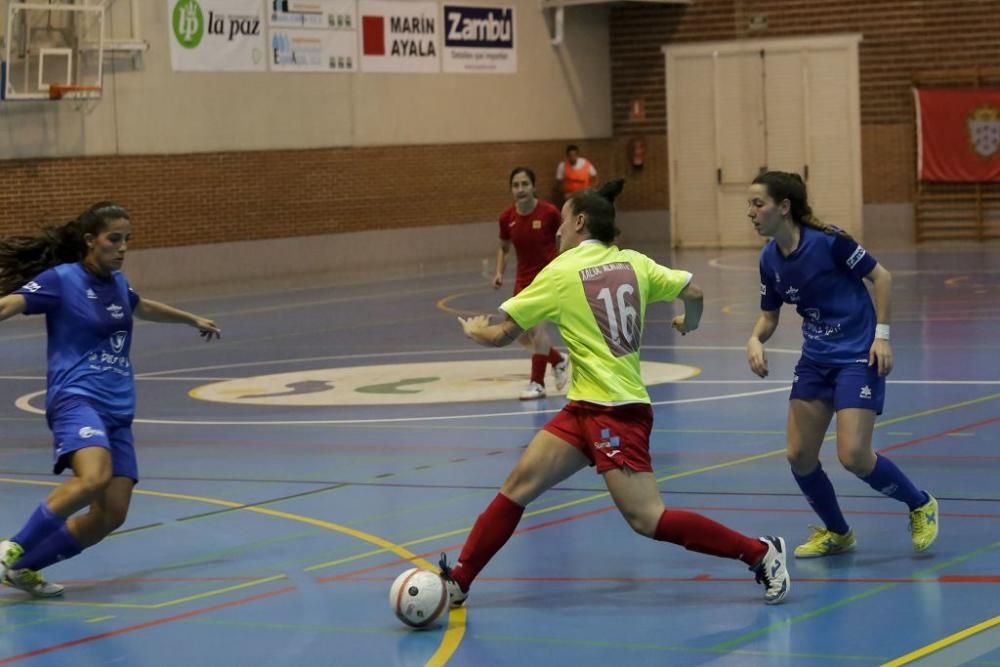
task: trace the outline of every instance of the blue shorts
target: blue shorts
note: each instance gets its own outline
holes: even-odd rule
[[[138,471],[131,426],[133,417],[100,414],[86,397],[74,395],[61,395],[47,409],[47,419],[54,438],[54,458],[53,473],[60,474],[69,467],[72,452],[89,447],[101,447],[109,450],[112,458],[112,476],[129,477],[138,483]]]
[[[832,401],[835,411],[850,408],[870,409],[878,415],[882,414],[885,396],[886,377],[878,377],[877,367],[859,363],[847,366],[832,366],[819,363],[802,356],[796,365],[790,399],[813,400],[818,399]]]

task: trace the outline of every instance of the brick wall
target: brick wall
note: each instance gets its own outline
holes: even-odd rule
[[[133,210],[136,237],[134,247],[149,248],[492,220],[509,202],[505,180],[512,165],[525,163],[538,171],[540,196],[551,195],[555,167],[568,140],[553,141],[142,156],[117,156],[52,160],[0,161],[0,234],[19,233],[71,218],[99,198],[118,200]],[[914,71],[987,65],[1000,61],[1000,4],[995,0],[927,1],[897,0],[695,0],[690,6],[631,3],[613,6],[610,17],[614,138],[579,141],[583,154],[593,160],[603,177],[623,174],[630,180],[619,202],[623,210],[668,209],[664,60],[659,48],[665,43],[854,32],[863,33],[860,51],[864,202],[901,203],[913,200],[914,134],[909,86]],[[646,143],[646,165],[639,171],[627,164],[627,142],[638,137]],[[629,120],[629,104],[636,97],[645,101],[646,120]],[[754,15],[767,15],[767,30],[750,32],[748,23]]]
[[[854,32],[864,35],[859,49],[863,166],[865,203],[911,202],[914,171],[914,143],[913,106],[910,90],[913,73],[930,69],[951,69],[993,65],[1000,60],[1000,6],[996,0],[922,0],[842,0],[833,3],[814,0],[696,0],[690,5],[621,4],[614,7],[610,16],[614,134],[645,136],[650,143],[658,143],[666,131],[664,60],[660,47],[672,43],[784,37]],[[629,103],[636,98],[645,100],[646,120],[629,120]],[[766,15],[767,29],[750,31],[751,18]],[[665,171],[652,180],[668,183]],[[656,202],[667,205],[665,193]]]
[[[564,151],[567,140],[541,142],[358,148],[146,156],[118,156],[49,160],[0,161],[0,234],[32,232],[42,225],[66,222],[97,200],[119,200],[132,211],[135,249],[423,226],[491,221],[511,202],[507,185],[509,170],[517,164],[532,167],[537,173],[539,197],[550,198],[553,189],[555,168]],[[575,141],[601,170],[611,162],[613,140]]]

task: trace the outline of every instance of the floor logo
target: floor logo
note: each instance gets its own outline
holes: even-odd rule
[[[514,401],[529,379],[529,363],[527,359],[504,358],[488,360],[444,361],[406,364],[392,364],[319,369],[249,377],[206,384],[191,391],[190,396],[199,400],[246,405],[295,406],[386,405],[497,401]],[[642,375],[648,385],[687,379],[700,372],[694,367],[658,362],[642,362]],[[547,391],[550,396],[557,394],[549,377]]]

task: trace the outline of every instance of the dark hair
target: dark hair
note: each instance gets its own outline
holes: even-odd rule
[[[60,226],[51,226],[43,229],[41,233],[33,236],[23,235],[0,238],[0,294],[8,294],[29,281],[42,272],[59,264],[81,261],[87,255],[87,246],[84,238],[85,234],[98,235],[107,229],[110,221],[123,218],[131,220],[127,209],[113,202],[99,202],[82,213],[79,217]]]
[[[838,234],[850,238],[846,231],[823,222],[814,215],[808,203],[806,185],[800,176],[796,173],[776,171],[769,171],[757,176],[751,183],[765,185],[768,194],[777,204],[786,199],[790,202],[790,211],[793,221],[797,224],[813,228],[828,234]]]
[[[624,179],[615,179],[604,184],[598,189],[589,188],[573,194],[569,201],[572,215],[584,214],[585,218],[585,223],[591,237],[609,245],[619,235],[620,231],[615,224],[615,214],[614,201],[621,192],[624,186]]]
[[[567,154],[572,151],[576,151],[579,152],[579,148],[576,144],[571,144],[566,147],[566,151],[565,151]]]
[[[518,166],[511,171],[509,177],[509,186],[512,186],[513,180],[516,175],[520,173],[524,173],[527,175],[533,186],[536,184],[536,176],[534,172],[530,167]]]

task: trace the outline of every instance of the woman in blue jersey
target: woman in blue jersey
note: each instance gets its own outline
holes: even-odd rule
[[[70,558],[100,541],[124,523],[138,474],[131,427],[135,405],[133,370],[129,358],[134,316],[150,321],[183,323],[195,327],[207,341],[220,335],[220,329],[210,320],[137,295],[120,272],[130,238],[131,222],[127,210],[113,203],[100,202],[83,213],[79,218],[36,237],[11,237],[0,240],[0,295],[0,322],[19,314],[46,314],[48,342],[46,417],[54,438],[54,474],[69,468],[74,473],[43,501],[16,535],[0,543],[0,581],[42,598],[61,594],[62,586],[45,581],[38,571],[58,561]],[[75,514],[88,506],[87,514]]]
[[[501,305],[503,320],[492,325],[486,315],[459,320],[467,337],[484,346],[506,346],[539,322],[550,320],[558,326],[575,365],[568,394],[569,403],[535,435],[493,500],[476,521],[454,567],[449,566],[443,553],[440,564],[452,605],[463,604],[473,580],[513,534],[527,505],[549,488],[589,465],[602,475],[612,499],[632,529],[643,536],[705,554],[744,561],[764,588],[765,603],[779,604],[790,589],[784,541],[781,537],[748,537],[697,513],[665,509],[651,463],[649,443],[654,413],[640,373],[640,351],[646,307],[651,303],[681,299],[685,313],[673,319],[672,325],[681,335],[697,329],[703,309],[703,295],[688,272],[665,268],[639,252],[617,249],[614,201],[624,183],[616,179],[595,190],[578,191],[564,204],[559,232],[561,254],[540,271],[530,285]]]
[[[763,344],[775,333],[782,303],[794,304],[802,319],[803,353],[795,369],[787,422],[787,456],[796,482],[825,527],[814,527],[812,536],[794,550],[798,558],[822,557],[853,550],[857,542],[839,507],[833,487],[819,461],[820,448],[834,413],[837,417],[837,455],[842,465],[878,492],[905,503],[909,507],[912,544],[915,551],[926,551],[938,534],[938,515],[936,498],[918,488],[886,456],[874,454],[871,445],[875,419],[884,406],[885,378],[892,369],[893,359],[889,338],[891,274],[844,231],[817,221],[808,204],[805,184],[797,174],[770,171],[757,177],[749,189],[748,215],[759,235],[771,238],[759,255],[761,311],[746,348],[750,369],[761,378],[769,374]],[[865,286],[864,280],[871,282],[874,302]]]

